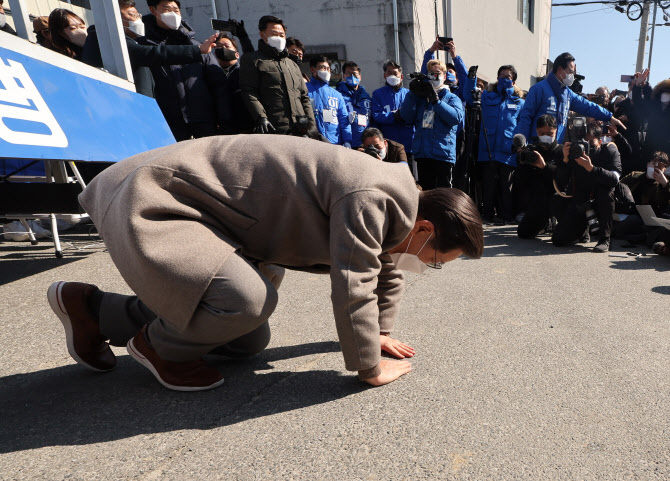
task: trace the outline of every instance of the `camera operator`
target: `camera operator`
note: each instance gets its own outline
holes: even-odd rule
[[[518,151],[518,166],[515,172],[515,183],[519,188],[528,192],[529,197],[528,208],[517,229],[517,234],[520,238],[529,239],[534,238],[549,225],[552,217],[552,201],[555,191],[553,183],[557,165],[563,158],[563,146],[556,142],[557,123],[555,117],[547,114],[540,117],[537,122],[536,129],[538,136],[537,143],[528,146]]]
[[[617,213],[626,215],[625,219],[613,224],[613,237],[638,242],[646,239],[649,246],[656,242],[665,231],[670,233],[663,227],[646,227],[641,217],[637,211],[634,205],[647,205],[651,206],[656,217],[661,217],[665,214],[670,206],[670,183],[666,175],[666,170],[670,165],[668,161],[668,155],[659,151],[654,153],[651,161],[647,163],[647,172],[633,172],[621,178],[620,183],[627,186],[634,201],[617,209]]]
[[[481,103],[482,112],[481,131],[479,137],[479,152],[478,159],[482,174],[483,217],[484,223],[493,223],[495,201],[501,209],[498,213],[504,223],[510,224],[514,222],[512,187],[512,179],[517,163],[516,156],[512,152],[512,141],[511,134],[516,126],[519,113],[524,105],[524,100],[520,98],[521,90],[516,86],[517,72],[513,65],[503,65],[498,69],[497,82],[489,87],[489,91],[483,93]]]
[[[456,160],[456,132],[465,115],[462,101],[447,88],[444,84],[447,69],[445,64],[437,60],[431,60],[428,64],[428,76],[414,74],[414,79],[410,84],[410,90],[400,108],[400,115],[408,124],[414,124],[416,129],[412,147],[412,153],[417,163],[419,183],[424,190],[440,187],[451,187],[453,166]]]
[[[587,228],[591,225],[591,232],[598,235],[598,242],[593,252],[608,252],[610,245],[610,236],[615,205],[614,196],[614,189],[618,182],[621,172],[621,164],[619,152],[614,144],[602,145],[602,129],[595,121],[586,126],[585,139],[581,138],[585,133],[576,128],[577,121],[584,122],[584,118],[572,119],[575,126],[571,138],[572,142],[567,142],[563,148],[563,159],[558,164],[556,171],[556,184],[559,189],[566,191],[571,197],[556,196],[555,211],[558,223],[552,237],[553,245],[566,246],[588,236]],[[598,226],[595,225],[597,215]]]
[[[403,145],[392,140],[385,139],[381,131],[376,128],[371,127],[364,130],[361,135],[362,144],[357,150],[364,152],[380,160],[391,163],[398,163],[403,162],[408,164],[408,160],[406,152]]]
[[[576,68],[575,59],[572,55],[566,52],[558,56],[554,63],[552,72],[543,80],[533,85],[529,91],[516,128],[514,134],[522,133],[526,139],[536,136],[535,127],[538,118],[546,113],[557,117],[557,142],[563,142],[570,111],[574,111],[584,116],[610,123],[621,129],[625,130],[625,126],[606,109],[594,103],[587,100],[570,89],[575,81]]]

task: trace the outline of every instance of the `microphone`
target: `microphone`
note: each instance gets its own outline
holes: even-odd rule
[[[511,146],[512,153],[515,153],[520,149],[524,148],[527,144],[527,143],[526,139],[524,135],[519,133],[519,134],[514,135],[512,141],[512,148]]]

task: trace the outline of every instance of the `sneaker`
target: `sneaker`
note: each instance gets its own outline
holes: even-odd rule
[[[131,357],[150,370],[159,382],[168,389],[179,391],[201,391],[215,388],[223,384],[224,379],[217,369],[200,360],[181,362],[168,361],[161,359],[146,338],[145,334],[147,326],[145,326],[127,343],[127,350]]]
[[[660,241],[653,244],[652,249],[655,253],[661,256],[670,256],[670,246],[667,245],[663,242],[660,242]]]
[[[593,252],[600,253],[604,253],[608,251],[609,251],[610,245],[610,241],[608,240],[600,240],[597,244],[593,249]]]
[[[46,229],[41,225],[39,221],[33,220],[29,220],[29,224],[37,240],[38,239],[52,237],[51,231]]]
[[[70,355],[77,363],[94,371],[103,372],[113,369],[116,365],[116,358],[105,338],[100,331],[97,318],[91,310],[88,304],[88,299],[98,287],[88,284],[59,281],[52,284],[49,288],[47,294],[48,301],[53,311],[59,318],[65,329],[67,349]]]

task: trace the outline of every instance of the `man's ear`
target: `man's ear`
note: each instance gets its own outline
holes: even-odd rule
[[[386,140],[384,140],[384,144],[386,149],[388,150],[388,141]]]
[[[434,225],[428,220],[423,219],[419,219],[415,222],[415,226],[413,230],[417,233],[422,232],[433,233],[435,230]]]

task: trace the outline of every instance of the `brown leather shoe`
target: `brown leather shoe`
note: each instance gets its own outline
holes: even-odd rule
[[[48,289],[47,296],[49,304],[64,326],[68,351],[72,358],[78,363],[92,370],[102,372],[112,370],[116,365],[116,358],[105,338],[101,333],[96,316],[92,313],[88,305],[87,299],[97,289],[94,285],[80,283],[59,281],[52,284]]]
[[[127,343],[127,350],[132,357],[151,371],[159,382],[168,389],[179,391],[198,391],[212,389],[223,384],[224,379],[217,369],[200,360],[183,362],[168,361],[161,359],[145,337],[146,326],[144,326],[138,334]]]

